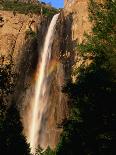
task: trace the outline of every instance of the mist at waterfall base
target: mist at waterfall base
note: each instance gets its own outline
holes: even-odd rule
[[[33,154],[35,154],[38,147],[39,146],[44,149],[46,149],[50,143],[50,140],[47,135],[47,131],[46,126],[48,118],[49,117],[47,113],[50,108],[50,91],[52,82],[51,81],[51,75],[55,68],[56,70],[57,68],[57,72],[59,75],[59,69],[62,73],[62,65],[59,65],[59,63],[51,57],[51,49],[53,41],[56,24],[59,14],[56,14],[52,19],[50,24],[48,28],[48,31],[46,35],[45,40],[41,54],[39,61],[38,59],[37,71],[36,71],[34,79],[35,79],[35,83],[34,87],[33,87],[27,91],[26,95],[25,100],[26,101],[28,106],[25,109],[24,107],[23,118],[22,118],[24,129],[24,133],[27,139],[27,141],[30,145],[32,155]],[[62,95],[58,96],[59,103],[61,101],[61,97]],[[61,87],[60,80],[60,75],[58,83],[59,83],[59,88]],[[31,93],[31,97],[30,95]]]

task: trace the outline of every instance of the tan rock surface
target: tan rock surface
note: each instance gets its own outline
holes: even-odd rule
[[[67,15],[72,14],[72,40],[78,40],[79,43],[83,41],[84,37],[84,33],[87,32],[87,33],[91,32],[91,23],[89,22],[88,15],[89,15],[88,8],[88,4],[89,0],[68,0],[68,1],[65,6],[64,11],[65,16],[69,16]]]
[[[80,53],[77,49],[77,44],[82,43],[85,39],[84,33],[90,34],[92,29],[92,23],[90,23],[89,18],[89,12],[88,8],[89,4],[89,0],[65,0],[64,17],[66,21],[66,27],[69,28],[69,24],[71,25],[70,27],[69,37],[68,35],[66,40],[68,41],[68,46],[66,45],[68,47],[70,44],[71,49],[69,48],[66,49],[66,53],[68,51],[70,53],[70,57],[67,59],[70,65],[71,70],[70,68],[71,73],[68,74],[70,75],[73,81],[74,83],[78,75],[76,75],[76,77],[73,75],[71,75],[76,70],[82,65],[88,66],[92,61],[88,57],[85,59],[82,57]],[[69,30],[65,30],[68,31],[69,31]],[[69,70],[68,68],[67,70]]]
[[[19,55],[20,57],[22,47],[25,45],[26,41],[25,37],[26,35],[26,31],[31,29],[32,31],[36,31],[38,26],[40,22],[40,16],[35,15],[31,15],[19,14],[17,12],[15,16],[12,11],[0,11],[0,45],[0,55],[4,56],[4,63],[9,60],[8,59],[9,55],[11,55],[16,62],[18,57],[19,60]]]

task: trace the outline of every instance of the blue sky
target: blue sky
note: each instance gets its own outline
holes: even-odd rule
[[[52,5],[53,6],[57,8],[62,8],[64,5],[64,0],[42,0],[43,2],[48,3],[50,2]]]

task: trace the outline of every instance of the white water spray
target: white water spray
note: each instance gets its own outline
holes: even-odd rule
[[[35,87],[35,93],[34,100],[32,104],[33,104],[31,110],[32,117],[30,121],[29,135],[28,135],[27,139],[30,144],[31,150],[31,151],[34,155],[38,146],[38,143],[42,143],[40,142],[41,138],[39,136],[41,131],[42,125],[42,117],[44,114],[46,110],[47,106],[47,101],[49,94],[47,92],[47,70],[48,66],[51,56],[51,48],[53,41],[54,33],[56,24],[59,14],[58,14],[53,17],[53,18],[48,29],[48,31],[46,36],[44,45],[41,56],[41,60],[39,61],[40,67],[39,65],[39,70],[37,80]],[[44,141],[44,135],[42,135],[43,140],[41,141]]]

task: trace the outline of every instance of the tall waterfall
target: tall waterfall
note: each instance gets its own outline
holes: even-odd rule
[[[59,14],[58,14],[53,17],[53,18],[48,29],[47,35],[46,36],[45,41],[42,52],[41,53],[41,58],[39,61],[37,75],[37,80],[35,86],[35,93],[34,98],[32,102],[31,110],[30,111],[32,115],[30,121],[29,133],[27,139],[30,144],[31,150],[32,153],[35,154],[35,152],[38,146],[38,143],[41,143],[41,145],[44,141],[45,136],[43,132],[42,134],[42,129],[44,126],[44,121],[43,116],[47,109],[48,99],[49,95],[49,91],[48,72],[48,67],[51,57],[51,48],[53,41],[54,33],[56,24]]]

